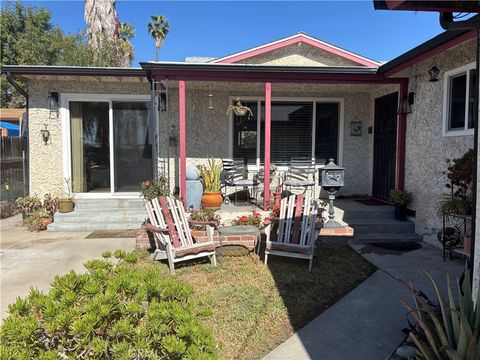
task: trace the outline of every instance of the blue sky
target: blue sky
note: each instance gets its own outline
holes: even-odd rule
[[[308,34],[346,49],[377,60],[389,60],[416,46],[441,32],[437,13],[390,11],[374,11],[372,1],[312,1],[298,2],[276,1],[212,1],[131,1],[117,0],[117,11],[120,21],[125,21],[135,26],[136,35],[132,42],[136,52],[134,66],[140,61],[154,60],[155,54],[154,41],[148,34],[146,28],[151,15],[161,14],[167,17],[170,23],[170,32],[160,53],[160,60],[171,61],[183,61],[186,56],[223,56],[303,31]],[[45,7],[51,10],[53,17],[52,22],[57,24],[66,32],[74,32],[85,27],[83,17],[84,5],[83,1],[24,1],[25,4]]]

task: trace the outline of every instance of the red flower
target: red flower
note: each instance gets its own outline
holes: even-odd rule
[[[247,217],[245,216],[241,216],[239,220],[242,221],[247,221]]]
[[[143,186],[148,187],[151,185],[149,181],[144,181],[143,184]]]

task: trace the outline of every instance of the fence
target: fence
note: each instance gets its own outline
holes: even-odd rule
[[[26,174],[25,169],[26,168],[23,154],[27,144],[26,139],[19,137],[0,137],[0,190],[1,194],[0,196],[2,201],[12,201],[19,197],[25,195]]]

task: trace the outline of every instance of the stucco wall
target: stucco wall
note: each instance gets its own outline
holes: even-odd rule
[[[446,137],[442,136],[444,77],[444,72],[469,63],[475,60],[474,42],[470,41],[440,54],[435,57],[435,63],[440,70],[439,82],[430,82],[427,71],[432,64],[432,58],[417,64],[410,72],[409,91],[415,91],[415,102],[412,108],[412,113],[407,116],[405,188],[412,193],[412,202],[411,206],[416,212],[416,232],[424,236],[425,241],[436,243],[436,234],[441,225],[441,218],[437,215],[438,203],[447,192],[445,172],[447,168],[447,159],[457,158],[463,155],[468,149],[473,147],[473,136],[454,136]]]
[[[298,66],[359,66],[359,64],[349,60],[340,57],[310,45],[303,43],[295,43],[272,51],[243,60],[238,63],[251,64],[277,65]]]
[[[62,123],[60,113],[48,110],[48,96],[50,91],[57,91],[61,93],[93,93],[116,94],[128,93],[133,94],[149,94],[149,83],[119,82],[101,82],[50,80],[28,80],[29,108],[30,182],[30,193],[42,196],[46,193],[62,194],[64,186],[62,151]],[[44,128],[46,123],[51,136],[47,145],[43,142],[40,130]]]

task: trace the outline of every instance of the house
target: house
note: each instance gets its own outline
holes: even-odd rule
[[[25,115],[26,109],[20,109],[0,108],[0,136],[19,136],[21,132],[20,130],[22,125],[22,120]]]
[[[405,188],[413,194],[411,209],[417,232],[432,240],[442,223],[436,214],[436,203],[444,192],[446,160],[460,156],[473,145],[473,130],[469,121],[468,106],[476,52],[473,31],[458,30],[443,33],[387,63],[381,63],[302,33],[219,58],[190,58],[185,62],[142,62],[140,68],[93,68],[7,65],[2,68],[12,82],[21,77],[28,84],[30,137],[30,193],[63,192],[64,179],[70,179],[76,199],[138,199],[139,183],[160,173],[169,177],[172,189],[178,186],[181,196],[185,196],[185,165],[204,163],[208,157],[244,157],[252,174],[264,166],[266,175],[264,203],[268,205],[270,189],[280,184],[281,173],[292,157],[313,157],[320,169],[330,157],[345,168],[345,186],[338,195],[371,197],[387,200],[391,188]],[[227,107],[238,98],[253,111],[251,117],[240,118],[226,112]],[[275,180],[267,181],[271,162],[279,168]],[[434,64],[439,71],[438,81],[431,83],[429,71]],[[43,141],[40,131],[46,128],[50,131],[48,143]]]

